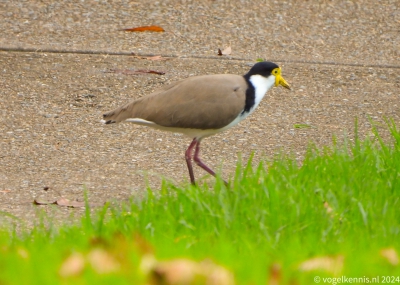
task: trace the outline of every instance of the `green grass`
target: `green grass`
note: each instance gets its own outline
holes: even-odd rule
[[[165,181],[160,191],[148,190],[146,197],[139,199],[133,197],[131,202],[121,206],[105,207],[93,215],[88,208],[81,222],[75,225],[53,226],[51,219],[45,219],[32,230],[16,234],[11,228],[4,228],[0,235],[0,284],[144,284],[146,277],[138,268],[143,252],[153,251],[158,260],[167,260],[182,257],[198,260],[210,259],[232,271],[238,284],[267,284],[272,264],[280,264],[281,284],[314,284],[313,276],[332,277],[355,277],[400,276],[400,265],[393,265],[380,255],[380,251],[388,247],[400,252],[400,135],[394,124],[390,123],[391,142],[384,142],[375,131],[375,139],[361,141],[356,138],[352,144],[334,145],[321,150],[311,146],[301,166],[289,157],[280,157],[252,168],[250,162],[244,166],[239,165],[228,189],[220,179],[211,188],[207,185],[178,187]],[[72,253],[77,252],[87,255],[96,248],[100,248],[115,259],[120,268],[112,272],[101,274],[89,265],[79,274],[68,277],[60,277],[59,272],[61,266]],[[322,256],[344,256],[343,268],[335,273],[323,270],[307,272],[299,271],[299,265],[306,260]]]

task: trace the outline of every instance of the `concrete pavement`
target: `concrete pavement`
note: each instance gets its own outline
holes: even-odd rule
[[[276,88],[269,93],[254,114],[235,128],[203,141],[203,160],[217,169],[222,166],[223,177],[232,177],[239,155],[244,161],[255,151],[255,163],[263,158],[272,158],[277,152],[292,153],[300,162],[311,140],[320,146],[331,144],[332,136],[353,138],[355,118],[359,120],[359,131],[362,137],[371,135],[370,118],[379,123],[387,116],[399,123],[400,71],[400,12],[399,1],[344,1],[187,1],[85,1],[64,2],[42,1],[0,1],[0,107],[2,111],[0,130],[1,135],[0,210],[30,224],[35,221],[37,206],[31,205],[35,198],[53,200],[62,197],[82,200],[84,188],[88,190],[90,201],[97,202],[128,199],[132,195],[141,195],[147,184],[157,190],[163,177],[179,184],[189,182],[183,153],[190,142],[188,138],[128,124],[104,126],[99,123],[103,112],[132,99],[149,93],[164,84],[193,75],[220,73],[244,74],[258,57],[282,64],[284,77],[294,87],[292,92]],[[127,33],[119,29],[153,24],[164,27],[166,33]],[[72,213],[80,213],[81,209],[59,208],[44,206],[44,210],[63,220]],[[119,70],[150,69],[164,71],[165,75],[129,75]],[[232,46],[232,55],[217,57],[217,49]],[[160,54],[168,60],[152,61],[144,57]],[[0,222],[11,222],[12,218],[0,214]],[[195,174],[199,178],[206,173],[196,167]],[[295,128],[305,123],[312,128]],[[145,58],[134,57],[132,53]]]

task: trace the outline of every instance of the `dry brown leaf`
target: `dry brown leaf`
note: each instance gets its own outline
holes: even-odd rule
[[[136,70],[124,69],[126,70],[114,69],[108,69],[110,70],[104,72],[109,73],[115,73],[127,75],[147,74],[153,74],[164,75],[165,73],[166,72],[152,70],[148,70],[142,69]]]
[[[163,282],[158,283],[158,281],[154,284],[156,285],[165,283],[169,285],[182,284],[190,284],[194,283],[195,278],[199,273],[199,269],[197,263],[191,260],[185,259],[178,259],[166,262],[161,262],[157,264],[152,273],[155,278],[154,280],[163,280]]]
[[[143,274],[148,276],[154,272],[152,271],[156,268],[157,264],[157,261],[154,255],[150,253],[148,254],[144,254],[141,259],[139,267],[139,269]]]
[[[20,257],[24,259],[28,259],[29,257],[29,252],[25,249],[21,247],[17,249],[17,252]]]
[[[88,261],[92,267],[97,273],[102,274],[106,274],[118,271],[120,269],[120,265],[114,257],[109,253],[103,249],[102,249],[96,248],[98,249],[94,249],[88,253],[87,258]]]
[[[132,54],[133,58],[142,59],[147,59],[147,57],[137,55],[133,53]]]
[[[397,251],[392,247],[390,248],[383,249],[380,251],[380,255],[384,258],[391,264],[395,266],[399,265],[399,257]]]
[[[165,30],[161,27],[154,25],[150,25],[152,26],[144,26],[132,28],[123,29],[124,31],[133,32],[147,32],[145,31],[154,32],[165,32]]]
[[[329,214],[333,212],[333,210],[330,206],[326,200],[324,203],[324,208],[325,208],[327,213]]]
[[[82,201],[72,201],[68,199],[64,198],[60,198],[54,203],[60,206],[63,206],[75,208],[84,207],[86,206],[86,202]],[[87,204],[89,204],[89,207],[97,207],[104,206],[105,203],[95,203],[91,202]]]
[[[162,262],[157,262],[153,255],[147,253],[142,259],[140,268],[144,273],[149,275],[151,285],[158,285],[162,284],[167,285],[190,284],[226,285],[234,285],[235,283],[234,278],[232,273],[223,267],[216,265],[210,261],[204,261],[199,263],[188,259],[178,259]]]
[[[108,69],[108,70],[104,72],[107,73],[113,73],[120,74],[129,75],[138,74],[134,71],[136,70],[124,69]]]
[[[232,50],[230,46],[228,47],[227,47],[223,50],[221,52],[221,49],[218,49],[218,54],[219,56],[226,55],[230,55],[232,52]]]
[[[85,202],[73,201],[70,200],[65,198],[59,198],[55,203],[60,206],[71,207],[77,208],[78,207],[85,207]]]
[[[45,205],[52,204],[56,204],[56,201],[50,201],[39,199],[34,199],[33,204],[38,205]]]
[[[271,285],[279,285],[281,281],[281,272],[282,270],[280,265],[276,263],[275,263],[271,265],[269,271],[270,274],[268,283],[266,284]]]
[[[341,255],[340,255],[332,257],[333,256],[325,256],[312,258],[307,260],[303,262],[299,265],[299,269],[303,271],[312,271],[321,270],[337,275],[342,271],[344,259],[345,258]]]
[[[233,274],[230,271],[223,267],[215,264],[211,261],[210,260],[206,260],[200,263],[202,275],[206,278],[206,280],[205,284],[212,285],[234,285],[235,283]]]
[[[146,57],[146,59],[154,61],[162,61],[167,60],[170,58],[165,58],[160,55],[156,55],[158,56]]]
[[[223,55],[230,55],[232,52],[232,50],[230,46],[228,47],[226,47],[222,52]]]
[[[139,233],[135,233],[134,236],[134,241],[137,248],[140,253],[144,255],[145,254],[153,254],[154,250],[150,243],[140,234]]]
[[[55,201],[51,201],[39,199],[35,199],[33,202],[33,204],[38,205],[44,205],[55,204],[59,206],[72,207],[74,208],[85,207],[86,203],[84,202],[76,201],[72,201],[68,199],[64,198],[60,198]],[[105,204],[101,203],[89,203],[90,208],[91,207],[102,206]]]
[[[85,265],[85,259],[82,253],[72,253],[62,264],[59,270],[59,275],[62,277],[67,277],[76,276],[82,273],[84,269]]]
[[[136,55],[133,53],[132,52],[132,56],[135,58],[139,59],[143,59],[155,61],[161,61],[170,60],[170,58],[167,58],[163,57],[160,55],[155,56],[147,57]]]
[[[106,239],[102,237],[96,236],[89,238],[89,243],[91,247],[100,247],[98,246],[104,247],[108,247],[110,246],[110,242]]]
[[[153,74],[164,75],[165,73],[166,72],[151,70],[147,70],[139,69],[141,70],[136,70],[136,73],[145,73],[143,74],[148,73]]]

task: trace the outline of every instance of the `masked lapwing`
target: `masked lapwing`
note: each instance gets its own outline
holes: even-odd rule
[[[216,175],[214,171],[204,164],[199,157],[201,140],[205,138],[226,130],[238,124],[254,111],[268,90],[274,86],[282,86],[290,90],[289,85],[281,75],[281,68],[273,62],[257,62],[245,76],[229,74],[203,75],[190,77],[168,85],[153,93],[133,101],[104,114],[102,122],[106,124],[116,123],[125,121],[158,129],[172,132],[183,133],[193,139],[185,153],[186,162],[189,172],[191,183],[195,185],[195,181],[192,164],[192,159],[199,166],[212,175]]]

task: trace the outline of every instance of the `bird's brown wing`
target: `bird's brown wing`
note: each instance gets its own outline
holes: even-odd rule
[[[247,84],[242,76],[236,75],[220,74],[222,75],[209,75],[192,77],[176,82],[161,89],[149,95],[129,103],[105,114],[103,119],[106,121],[118,122],[130,119],[138,118],[153,122],[158,125],[166,127],[184,128],[205,129],[218,129],[227,125],[235,119],[244,108],[246,94]]]

